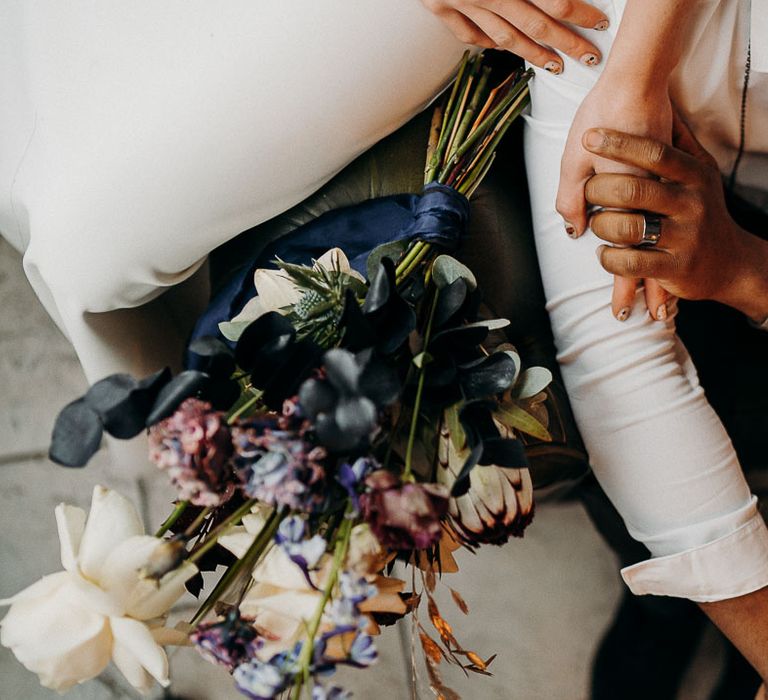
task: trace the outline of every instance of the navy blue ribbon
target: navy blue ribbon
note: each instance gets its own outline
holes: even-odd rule
[[[469,203],[465,196],[448,186],[430,182],[421,195],[403,194],[371,199],[359,204],[330,211],[273,242],[236,272],[214,298],[196,324],[191,340],[208,334],[219,338],[218,324],[235,317],[256,293],[253,283],[253,272],[260,268],[275,268],[274,261],[277,257],[289,263],[309,264],[331,248],[340,247],[349,259],[352,268],[365,276],[367,259],[372,250],[382,244],[397,240],[422,240],[448,250],[457,249],[469,216]],[[195,369],[195,357],[188,354],[185,365]]]

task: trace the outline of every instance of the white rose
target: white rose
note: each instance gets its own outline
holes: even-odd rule
[[[154,680],[168,686],[168,659],[159,643],[180,642],[183,636],[162,626],[162,618],[184,591],[184,582],[198,571],[194,565],[186,563],[157,582],[140,578],[139,572],[160,540],[146,535],[134,506],[117,492],[98,486],[94,489],[89,516],[80,508],[60,503],[55,510],[61,548],[61,559],[64,571],[47,576],[11,598],[0,603],[12,606],[0,625],[0,643],[9,648],[26,668],[38,674],[43,686],[62,692],[99,674],[112,659],[133,687],[145,692],[150,689]]]

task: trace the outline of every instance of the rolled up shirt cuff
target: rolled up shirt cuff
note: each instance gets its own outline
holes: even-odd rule
[[[634,595],[655,595],[685,598],[698,602],[712,602],[736,597],[750,593],[768,585],[768,529],[761,515],[755,510],[754,515],[745,523],[732,532],[708,543],[679,553],[653,558],[621,569],[622,578]]]

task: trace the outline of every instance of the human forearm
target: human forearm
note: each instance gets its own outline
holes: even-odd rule
[[[750,594],[716,602],[700,604],[701,609],[745,657],[764,680],[768,679],[768,622],[768,588],[763,588]]]
[[[728,251],[732,260],[730,282],[714,299],[737,309],[760,323],[768,317],[768,242],[741,229],[736,250]]]
[[[666,86],[670,74],[681,58],[687,36],[687,30],[695,2],[691,0],[628,0],[617,35],[607,61],[602,80],[615,81],[617,85],[621,85],[642,91],[652,91]]]

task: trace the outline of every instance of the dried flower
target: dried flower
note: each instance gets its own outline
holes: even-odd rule
[[[252,625],[241,617],[235,609],[223,620],[199,625],[189,637],[201,655],[209,662],[225,666],[231,671],[237,666],[254,657],[262,643]]]
[[[352,528],[345,564],[345,568],[351,572],[362,576],[379,573],[395,555],[385,551],[367,523],[361,523]]]
[[[191,398],[184,401],[174,414],[151,428],[149,433],[150,445],[150,459],[159,467],[168,471],[171,481],[179,490],[179,498],[200,506],[218,506],[230,498],[234,491],[231,463],[232,450],[231,435],[222,412],[214,411],[209,403]]]
[[[349,700],[353,697],[351,693],[338,686],[333,686],[326,688],[317,684],[313,686],[311,700]]]
[[[310,583],[309,570],[315,568],[326,551],[327,541],[320,535],[315,535],[310,538],[306,538],[306,521],[298,516],[289,516],[282,521],[275,536],[275,541],[292,561],[301,569]]]
[[[448,511],[448,488],[438,484],[400,483],[392,473],[384,470],[379,470],[367,477],[366,482],[369,490],[360,497],[362,512],[371,529],[383,546],[395,549],[424,549],[439,541],[442,530],[440,520]]]

